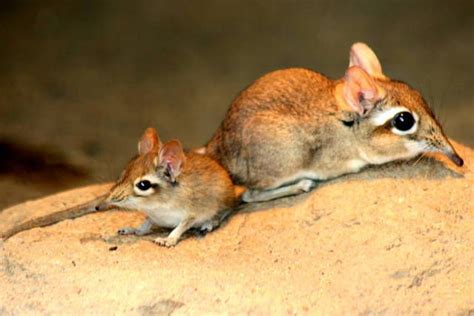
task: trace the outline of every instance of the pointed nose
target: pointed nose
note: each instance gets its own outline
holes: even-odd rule
[[[463,159],[459,156],[450,142],[446,138],[446,141],[444,145],[441,150],[453,163],[460,167],[464,165],[464,163]]]
[[[452,161],[458,166],[463,166],[464,162],[462,158],[455,152],[454,151],[452,152],[447,153],[447,155],[451,160]]]
[[[454,147],[448,138],[443,134],[443,137],[435,137],[434,144],[435,148],[440,152],[447,156],[453,163],[460,167],[464,165],[464,161],[463,160],[458,154],[454,148]]]
[[[106,209],[110,206],[109,205],[106,201],[102,201],[102,202],[95,206],[95,210],[97,211],[101,211]]]

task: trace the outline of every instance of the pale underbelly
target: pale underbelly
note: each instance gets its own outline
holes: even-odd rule
[[[184,210],[155,209],[153,210],[145,211],[145,212],[154,224],[160,227],[169,228],[173,228],[177,226],[188,217],[188,213]],[[204,217],[200,218],[195,218],[193,227],[197,227],[202,225],[205,222],[209,220],[209,218]]]

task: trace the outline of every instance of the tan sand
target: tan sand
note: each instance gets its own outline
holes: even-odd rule
[[[135,212],[112,211],[92,214],[46,227],[21,232],[0,244],[0,314],[130,314],[134,315],[223,313],[240,314],[456,314],[471,315],[474,311],[474,150],[458,145],[459,154],[465,159],[465,167],[457,168],[449,162],[433,160],[412,161],[379,167],[324,183],[308,194],[269,203],[249,206],[231,218],[224,226],[202,238],[191,235],[172,249],[161,248],[150,241],[155,235],[144,238],[117,236],[116,232],[119,227],[139,224],[144,216]],[[57,210],[61,202],[55,196],[23,204],[26,212]],[[102,187],[94,186],[89,188],[92,197]],[[82,189],[76,194],[83,197],[87,189]]]

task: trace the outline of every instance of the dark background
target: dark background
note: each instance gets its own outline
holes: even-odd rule
[[[348,63],[349,48],[354,41],[365,41],[375,50],[388,76],[406,81],[421,90],[440,118],[449,136],[465,144],[474,146],[473,61],[474,1],[213,1],[46,1],[24,1],[0,0],[0,207],[49,193],[84,184],[115,179],[126,162],[136,151],[136,141],[147,126],[156,126],[162,139],[180,138],[187,147],[200,146],[209,139],[221,120],[233,97],[242,89],[264,73],[280,68],[300,66],[317,70],[335,79],[342,76]]]

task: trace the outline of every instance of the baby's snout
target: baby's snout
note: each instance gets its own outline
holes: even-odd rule
[[[95,206],[95,210],[97,211],[101,211],[106,209],[111,205],[105,201],[103,201],[101,202],[97,205]]]

